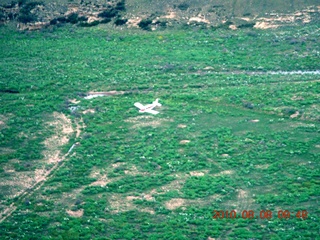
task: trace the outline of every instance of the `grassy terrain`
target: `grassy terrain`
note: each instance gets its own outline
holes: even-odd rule
[[[0,86],[1,91],[0,126],[0,176],[2,181],[0,185],[1,239],[206,239],[210,238],[223,239],[316,239],[319,235],[319,176],[320,142],[319,136],[320,104],[320,90],[319,75],[306,74],[278,75],[266,74],[270,71],[319,70],[319,26],[310,24],[299,27],[290,27],[264,31],[248,29],[233,31],[225,29],[211,30],[187,29],[183,31],[144,32],[137,30],[117,31],[101,27],[88,29],[68,28],[29,33],[18,33],[4,27],[0,28]],[[213,210],[236,211],[240,217],[243,210],[253,210],[257,217],[262,210],[272,210],[272,219],[213,219]],[[163,105],[158,116],[140,115],[133,102],[149,103],[157,97]],[[124,94],[87,100],[83,98],[88,91],[124,91]],[[290,210],[290,219],[278,219],[279,210]],[[296,214],[304,209],[309,212],[305,219],[297,218]],[[76,142],[78,143],[69,155],[68,150]]]

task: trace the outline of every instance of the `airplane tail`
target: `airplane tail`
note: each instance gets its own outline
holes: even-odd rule
[[[158,97],[153,103],[157,106],[163,106],[157,101],[159,101]]]

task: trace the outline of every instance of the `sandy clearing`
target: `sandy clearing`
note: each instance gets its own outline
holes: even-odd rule
[[[67,214],[72,217],[76,217],[78,218],[83,216],[84,212],[84,211],[85,210],[81,209],[77,211],[67,210],[66,211]]]
[[[180,207],[184,206],[185,202],[185,199],[179,198],[174,198],[170,200],[165,203],[165,207],[170,210],[174,210]]]

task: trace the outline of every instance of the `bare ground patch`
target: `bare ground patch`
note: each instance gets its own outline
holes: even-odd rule
[[[189,176],[186,174],[175,174],[175,177],[177,177],[177,180],[175,180],[167,184],[160,187],[158,193],[160,194],[162,192],[166,192],[170,191],[175,190],[181,193],[180,191],[185,183],[185,182]]]
[[[10,171],[7,176],[6,179],[2,179],[2,181],[0,181],[0,189],[6,188],[10,189],[7,191],[2,193],[6,195],[6,199],[12,199],[22,194],[27,189],[33,186],[36,182],[35,175],[33,171],[20,172]]]
[[[55,199],[56,206],[57,205],[63,205],[66,210],[71,209],[71,207],[75,204],[77,200],[81,199],[81,205],[85,203],[82,193],[82,192],[85,188],[85,186],[81,186],[81,187],[74,189],[68,192],[64,192],[58,199]]]
[[[237,212],[241,212],[243,210],[249,209],[250,206],[253,201],[249,196],[249,192],[245,190],[241,189],[237,189],[236,191],[238,192],[237,198],[237,202],[235,204],[235,209]]]
[[[178,143],[182,144],[186,144],[190,142],[190,140],[182,140]]]
[[[96,168],[95,168],[91,171],[90,176],[92,178],[96,178],[97,180],[91,183],[90,186],[99,186],[103,187],[107,185],[107,184],[112,182],[115,181],[119,180],[122,177],[119,177],[109,178],[107,172],[104,170],[100,170]],[[116,168],[121,166],[125,164],[126,163],[119,162],[118,163],[112,164],[112,168]]]
[[[298,21],[302,21],[303,23],[307,23],[311,22],[311,14],[315,11],[311,9],[305,9],[301,11],[300,11],[290,14],[282,14],[278,13],[276,14],[272,14],[271,13],[269,17],[263,17],[254,19],[252,19],[256,21],[254,28],[263,29],[276,28],[285,24],[293,24],[297,22]]]
[[[61,161],[60,154],[60,147],[68,143],[70,136],[74,131],[72,127],[72,125],[71,120],[67,118],[64,114],[56,112],[53,113],[54,120],[48,123],[49,126],[54,126],[54,128],[55,134],[44,141],[44,145],[48,148],[44,151],[43,150],[44,160],[48,163],[55,163]]]
[[[270,29],[279,27],[279,25],[268,22],[262,21],[258,21],[260,22],[256,22],[256,25],[255,23],[254,28],[261,29]]]
[[[155,127],[157,127],[166,122],[172,122],[173,120],[174,119],[169,119],[155,118],[154,116],[146,115],[142,115],[140,116],[132,117],[125,120],[125,122],[133,123],[132,128],[137,128],[150,126]]]
[[[187,24],[191,24],[192,22],[203,23],[210,24],[210,21],[205,18],[204,16],[199,15],[196,17],[191,17],[187,23]]]
[[[223,171],[222,171],[219,173],[212,175],[215,176],[230,175],[234,174],[234,171],[232,170],[225,170]]]
[[[69,103],[70,102],[74,104],[76,104],[80,103],[80,101],[76,99],[69,99]]]
[[[203,170],[205,171],[192,171],[188,173],[192,176],[203,176],[208,173],[208,170]]]
[[[301,116],[300,119],[303,120],[313,120],[318,121],[320,118],[320,104],[313,104],[307,108]]]
[[[262,164],[264,165],[255,165],[255,168],[260,169],[266,169],[271,165],[267,164]]]
[[[178,198],[174,198],[170,200],[165,203],[165,207],[170,210],[175,210],[177,208],[184,206],[186,201],[184,200],[186,199]]]
[[[8,117],[4,115],[1,115],[0,113],[0,129],[2,129],[6,127],[7,127],[6,123],[9,118],[10,117]]]
[[[291,97],[291,100],[295,101],[304,100],[304,97],[295,95]]]
[[[140,17],[136,17],[134,18],[128,19],[127,24],[126,22],[127,27],[132,28],[132,27],[137,28],[139,28],[138,24],[141,22],[142,18]]]
[[[143,172],[139,171],[137,167],[135,165],[131,165],[129,169],[128,170],[124,170],[124,173],[128,175],[149,175],[149,172]]]
[[[159,18],[174,19],[177,17],[177,13],[172,9],[169,9],[167,13],[167,15],[162,16]]]
[[[75,128],[76,134],[76,138],[79,138],[81,133],[82,129],[84,129],[86,126],[83,121],[82,117],[81,116],[80,120],[75,122],[76,124],[76,130]]]
[[[0,147],[0,155],[6,154],[10,154],[16,151],[17,150],[15,150],[11,148]]]
[[[299,111],[296,111],[294,114],[290,115],[290,118],[296,118],[300,115]]]
[[[113,181],[115,179],[108,179],[107,175],[104,175],[100,176],[98,180],[94,182],[91,183],[90,186],[99,186],[103,187],[107,185],[109,183]]]
[[[87,109],[82,112],[84,114],[91,113],[95,113],[95,110],[93,109]]]
[[[97,92],[92,91],[88,92],[87,96],[83,98],[86,99],[90,99],[98,97],[106,96],[121,95],[125,93],[125,91],[114,91],[98,92]]]
[[[10,186],[10,191],[7,199],[11,199],[12,197],[16,197],[20,200],[31,194],[42,186],[47,179],[50,173],[55,170],[62,167],[64,164],[58,165],[58,162],[62,161],[68,156],[75,144],[72,147],[64,156],[60,156],[60,147],[68,142],[71,134],[74,132],[71,121],[63,113],[53,112],[53,120],[47,124],[54,127],[55,134],[44,141],[44,145],[48,148],[43,152],[44,156],[43,166],[39,168],[34,171],[25,172],[21,172],[17,173],[12,171],[12,176],[9,177],[7,181],[2,181],[0,184],[6,187]],[[14,203],[8,207],[4,209],[1,213],[0,223],[10,216],[16,208]],[[46,171],[45,166],[49,166],[53,166]],[[19,164],[19,160],[17,160]]]
[[[85,210],[81,209],[77,211],[67,210],[66,211],[67,214],[72,217],[77,217],[78,218],[83,216],[84,211]]]
[[[125,197],[124,198],[122,194],[113,194],[108,200],[110,204],[111,209],[110,209],[112,213],[116,214],[116,213],[129,211],[132,210],[136,210],[142,212],[147,212],[151,214],[153,214],[156,212],[152,209],[147,207],[136,206],[132,201],[136,199],[142,199],[139,197],[131,196]]]
[[[173,198],[166,202],[165,203],[165,207],[169,210],[174,210],[181,207],[186,208],[184,207],[191,206],[204,206],[209,204],[213,202],[211,201],[215,201],[220,198],[220,195],[216,194],[214,195],[212,195],[205,198],[191,199],[177,198]]]

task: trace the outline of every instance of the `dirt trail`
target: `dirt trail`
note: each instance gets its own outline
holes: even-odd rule
[[[43,185],[50,177],[53,173],[59,169],[64,166],[65,162],[64,160],[70,155],[74,147],[78,145],[78,142],[74,143],[70,148],[68,152],[61,157],[60,156],[60,150],[57,148],[69,142],[69,138],[72,133],[76,131],[76,138],[80,137],[81,130],[80,123],[84,127],[82,120],[76,123],[76,127],[75,131],[72,127],[71,120],[67,118],[64,114],[55,112],[53,116],[55,120],[49,123],[49,125],[54,125],[56,130],[56,135],[52,136],[45,141],[47,148],[44,153],[45,158],[44,160],[48,163],[53,163],[53,166],[49,170],[39,169],[35,169],[34,183],[15,196],[15,202],[5,208],[0,214],[0,224],[5,220],[12,215],[12,213],[16,210],[19,203],[23,201],[28,196],[32,195],[36,190],[40,189]]]

